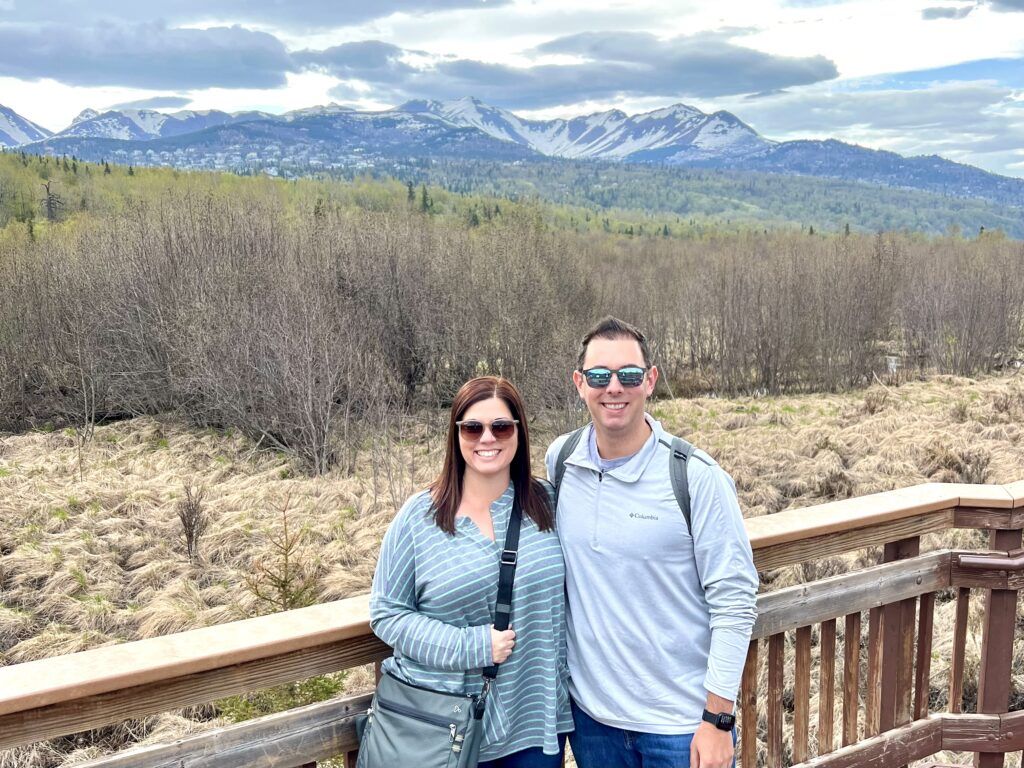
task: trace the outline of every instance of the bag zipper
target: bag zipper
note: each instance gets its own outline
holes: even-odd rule
[[[449,730],[449,741],[455,743],[457,732],[457,725],[446,719],[428,715],[406,706],[385,701],[378,697],[377,702],[378,707],[445,729]]]
[[[449,696],[459,698],[474,700],[478,697],[477,694],[463,694],[439,690],[421,685],[414,684],[398,677],[391,672],[385,671],[384,674],[393,679],[401,685],[429,692],[433,694]]]

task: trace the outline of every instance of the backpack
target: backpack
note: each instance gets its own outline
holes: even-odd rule
[[[693,445],[678,437],[672,437],[671,444],[663,440],[658,441],[670,449],[670,477],[675,497],[682,513],[689,533],[692,537],[690,498],[688,483],[687,463],[695,449]],[[556,510],[561,482],[565,471],[566,461],[578,444],[587,428],[585,425],[571,433],[559,451],[553,481],[555,492],[555,506]]]

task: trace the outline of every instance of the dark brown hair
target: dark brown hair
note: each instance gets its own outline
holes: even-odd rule
[[[446,443],[446,453],[441,473],[430,487],[434,508],[434,518],[437,526],[453,536],[455,532],[455,517],[461,501],[465,462],[460,447],[457,423],[472,404],[492,398],[499,398],[508,406],[513,418],[517,420],[517,449],[510,466],[510,473],[515,492],[524,514],[532,519],[541,531],[553,530],[554,517],[546,490],[532,475],[527,419],[521,395],[510,381],[492,376],[481,376],[467,381],[456,394],[451,408]]]
[[[644,366],[650,368],[652,364],[648,342],[646,337],[637,327],[609,315],[601,320],[587,332],[581,341],[578,356],[577,369],[582,371],[588,346],[591,340],[596,338],[609,339],[627,339],[631,338],[637,341],[641,349]]]

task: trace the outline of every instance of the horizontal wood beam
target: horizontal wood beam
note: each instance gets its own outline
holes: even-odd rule
[[[0,715],[161,681],[189,674],[212,670],[369,635],[369,595],[355,597],[283,612],[49,658],[4,667],[0,667]]]
[[[757,619],[753,631],[753,638],[759,638],[914,597],[950,586],[950,552],[936,551],[914,558],[892,562],[858,571],[780,590],[760,596],[757,601]]]
[[[763,571],[858,550],[873,546],[880,546],[893,541],[947,530],[952,526],[953,509],[946,509],[871,525],[867,527],[826,534],[763,547],[754,551],[754,562],[759,571]]]
[[[935,715],[927,719],[915,721],[908,725],[897,728],[830,753],[793,766],[791,768],[889,768],[910,763],[934,754],[942,749],[942,715]]]
[[[943,750],[993,753],[1010,752],[1024,749],[1024,711],[1005,714],[947,714],[943,716],[942,731]]]
[[[369,708],[372,694],[322,702],[186,737],[170,743],[143,747],[80,764],[79,768],[242,768],[295,768],[301,764],[323,761],[359,747],[353,720]]]
[[[391,649],[373,634],[272,657],[82,698],[47,706],[0,716],[0,750],[57,736],[71,734],[136,717],[209,702],[219,698],[239,694],[381,660],[391,655]]]

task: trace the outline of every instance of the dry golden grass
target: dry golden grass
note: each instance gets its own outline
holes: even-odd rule
[[[174,419],[140,418],[99,427],[79,466],[75,436],[62,432],[0,436],[0,664],[9,664],[239,619],[268,610],[244,585],[244,577],[271,554],[268,535],[280,529],[280,510],[287,502],[290,524],[305,531],[301,555],[316,582],[319,601],[341,598],[368,590],[382,534],[406,495],[426,484],[440,466],[442,444],[439,414],[428,414],[404,424],[398,438],[365,447],[353,477],[336,470],[317,479],[298,475],[290,459],[230,433],[195,430]],[[840,395],[659,401],[651,409],[666,427],[706,449],[734,476],[746,516],[751,516],[930,481],[1004,483],[1024,478],[1024,380],[1018,377],[970,379],[943,377]],[[211,519],[194,565],[188,559],[176,510],[186,484],[205,488],[204,507]],[[0,767],[69,765],[96,753],[93,746],[79,750],[68,740],[0,754]],[[864,552],[764,574],[767,588],[777,588],[874,562],[878,552]],[[933,684],[941,692],[948,670],[952,602],[937,603]],[[131,725],[148,741],[170,738],[196,726],[185,718],[167,715]],[[536,468],[553,433],[542,417],[534,429]],[[1016,648],[1015,690],[1024,691],[1023,647]],[[950,543],[978,547],[984,540],[972,532],[958,532]],[[968,677],[977,663],[979,641],[974,634],[968,644]],[[349,689],[366,688],[373,680],[365,671],[350,675]],[[971,615],[976,629],[980,609],[975,601]]]

